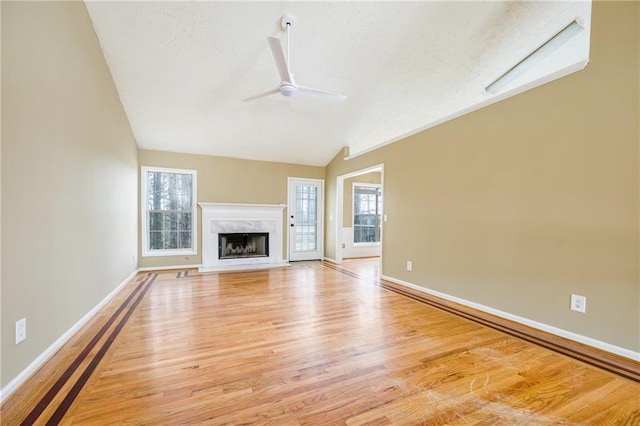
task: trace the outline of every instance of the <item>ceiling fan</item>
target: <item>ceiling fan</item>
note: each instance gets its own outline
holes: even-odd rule
[[[287,55],[286,59],[279,39],[275,37],[268,37],[268,41],[280,76],[281,81],[278,87],[268,91],[243,99],[246,102],[278,93],[286,97],[293,97],[297,92],[341,101],[346,99],[346,96],[334,93],[302,86],[295,83],[293,76],[289,68],[289,40],[290,30],[293,26],[294,20],[290,14],[284,14],[281,19],[282,28],[287,31]]]

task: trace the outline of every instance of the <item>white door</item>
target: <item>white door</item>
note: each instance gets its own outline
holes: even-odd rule
[[[323,259],[323,180],[313,179],[288,178],[288,205],[289,261],[312,260]]]

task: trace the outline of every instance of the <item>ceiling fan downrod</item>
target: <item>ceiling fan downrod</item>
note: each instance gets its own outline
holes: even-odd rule
[[[294,19],[292,15],[287,13],[282,16],[281,21],[281,27],[286,31],[287,37],[287,55],[286,60],[289,71],[291,70],[290,61],[290,30],[294,24]]]

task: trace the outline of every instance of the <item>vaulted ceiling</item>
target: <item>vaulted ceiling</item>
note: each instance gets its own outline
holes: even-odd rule
[[[140,148],[324,166],[346,145],[353,155],[386,144],[472,110],[487,105],[563,74],[588,60],[591,5],[590,1],[548,2],[529,1],[317,2],[153,2],[86,1],[87,7],[125,110]],[[341,102],[296,93],[291,99],[278,94],[248,102],[241,99],[276,88],[281,81],[266,37],[279,37],[286,51],[286,35],[279,22],[286,12],[295,17],[290,36],[290,67],[297,84],[347,95]],[[583,31],[500,92],[490,95],[485,87],[576,18],[583,27]]]

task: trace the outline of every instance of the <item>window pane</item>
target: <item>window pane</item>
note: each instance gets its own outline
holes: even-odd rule
[[[191,233],[189,232],[180,232],[178,233],[179,241],[179,247],[177,248],[190,248],[191,246]]]
[[[166,214],[167,222],[167,226],[164,228],[173,231],[177,230],[177,218],[178,214],[176,213],[168,213]]]
[[[178,226],[178,230],[183,231],[190,231],[191,229],[191,213],[180,213],[179,216]]]
[[[162,230],[162,220],[163,213],[159,212],[151,212],[149,215],[149,227],[150,231],[158,231]]]
[[[165,249],[174,249],[178,248],[177,239],[177,232],[173,231],[170,232],[166,232],[165,231],[163,244]]]
[[[151,231],[150,234],[150,249],[153,250],[158,250],[162,249],[162,233],[158,231]]]

